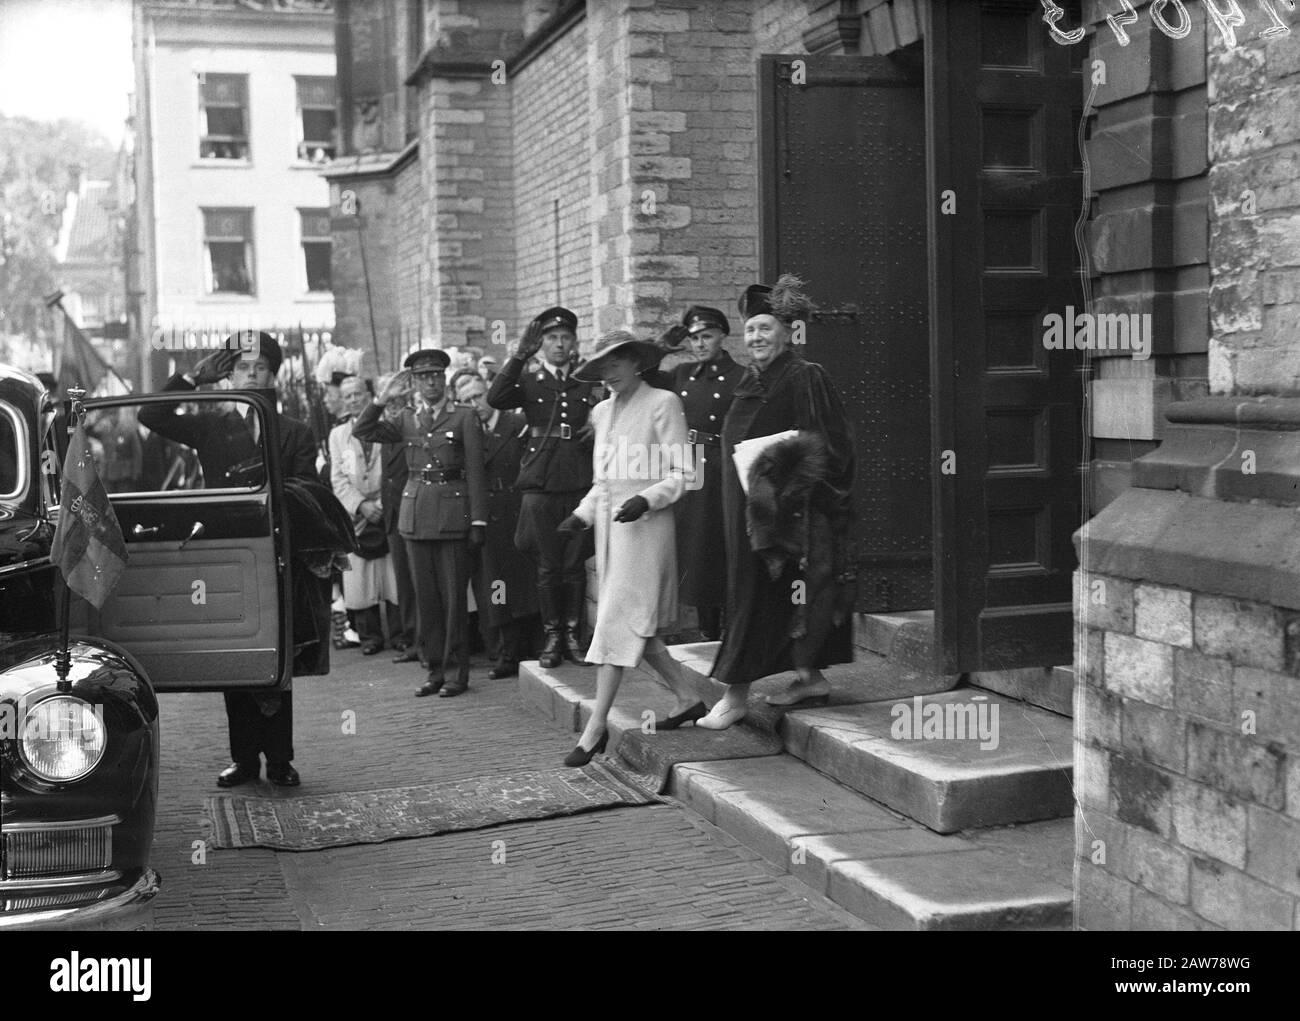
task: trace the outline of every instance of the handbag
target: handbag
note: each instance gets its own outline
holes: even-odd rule
[[[389,554],[387,535],[382,519],[378,522],[370,522],[362,516],[358,518],[355,532],[358,549],[357,555],[366,560],[379,559]]]

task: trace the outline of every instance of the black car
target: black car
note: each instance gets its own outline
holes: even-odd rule
[[[61,577],[50,556],[59,510],[59,478],[66,441],[66,414],[33,375],[0,364],[0,927],[118,928],[147,926],[160,880],[150,864],[159,779],[160,737],[157,692],[280,689],[289,683],[292,660],[289,563],[284,492],[279,480],[276,415],[253,393],[235,391],[114,397],[85,402],[85,424],[100,477],[109,492],[129,552],[126,570],[100,610],[73,594],[70,606],[69,672],[62,686],[57,674]],[[195,452],[138,424],[138,409],[163,403],[184,414],[245,418],[252,408],[259,426],[249,438],[253,454],[214,479],[205,479]]]

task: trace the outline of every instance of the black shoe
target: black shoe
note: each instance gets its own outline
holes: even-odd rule
[[[489,679],[499,679],[518,675],[518,663],[499,663],[491,668],[488,673]]]
[[[696,721],[707,715],[708,710],[704,702],[698,702],[679,714],[669,716],[663,720],[655,720],[655,731],[679,729],[683,723]]]
[[[383,650],[384,645],[382,640],[376,640],[372,639],[364,643],[361,648],[362,655],[367,656],[372,656]]]
[[[440,677],[436,678],[430,677],[426,682],[416,693],[416,697],[426,697],[439,693],[443,687],[444,683],[444,678]]]
[[[390,644],[392,649],[400,653],[405,651],[408,647],[409,643],[402,639],[393,639]]]
[[[563,657],[576,665],[584,666],[589,665],[582,657],[577,637],[579,621],[571,620],[566,623],[564,631]]]
[[[571,767],[579,767],[587,765],[595,755],[604,751],[606,747],[608,738],[608,730],[606,730],[595,746],[589,750],[584,750],[579,743],[574,749],[564,760],[564,765]]]
[[[442,687],[439,693],[439,698],[448,698],[455,697],[464,693],[468,690],[468,682],[461,684],[453,684]]]
[[[546,669],[553,669],[559,666],[564,654],[563,644],[564,638],[560,623],[552,622],[545,625],[546,642],[539,659],[540,666]]]
[[[301,783],[299,775],[289,762],[274,765],[267,763],[267,778],[274,785],[278,787],[297,787]]]
[[[219,787],[227,788],[244,784],[258,779],[261,771],[260,762],[250,765],[234,762],[220,773],[216,782]]]
[[[408,647],[398,656],[393,658],[392,662],[396,664],[402,663],[419,662],[419,651],[413,647]]]

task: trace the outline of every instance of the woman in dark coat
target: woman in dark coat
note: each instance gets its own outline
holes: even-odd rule
[[[741,299],[746,346],[754,361],[737,387],[723,426],[723,499],[727,555],[727,627],[711,675],[730,686],[721,701],[696,725],[715,730],[731,726],[745,715],[750,682],[793,669],[799,676],[786,692],[768,697],[769,704],[786,707],[822,703],[831,690],[820,669],[852,660],[853,558],[850,543],[854,462],[852,430],[834,386],[822,366],[805,360],[799,348],[811,308],[798,279],[784,275],[773,288],[755,284]],[[769,443],[747,468],[748,494],[743,487],[734,457],[739,443],[789,432],[794,436]]]

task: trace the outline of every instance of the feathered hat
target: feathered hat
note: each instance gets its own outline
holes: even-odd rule
[[[803,289],[806,285],[803,280],[792,274],[782,274],[773,287],[761,284],[750,285],[742,295],[738,303],[740,312],[745,319],[764,314],[771,315],[788,326],[799,320],[806,320],[816,307]]]

